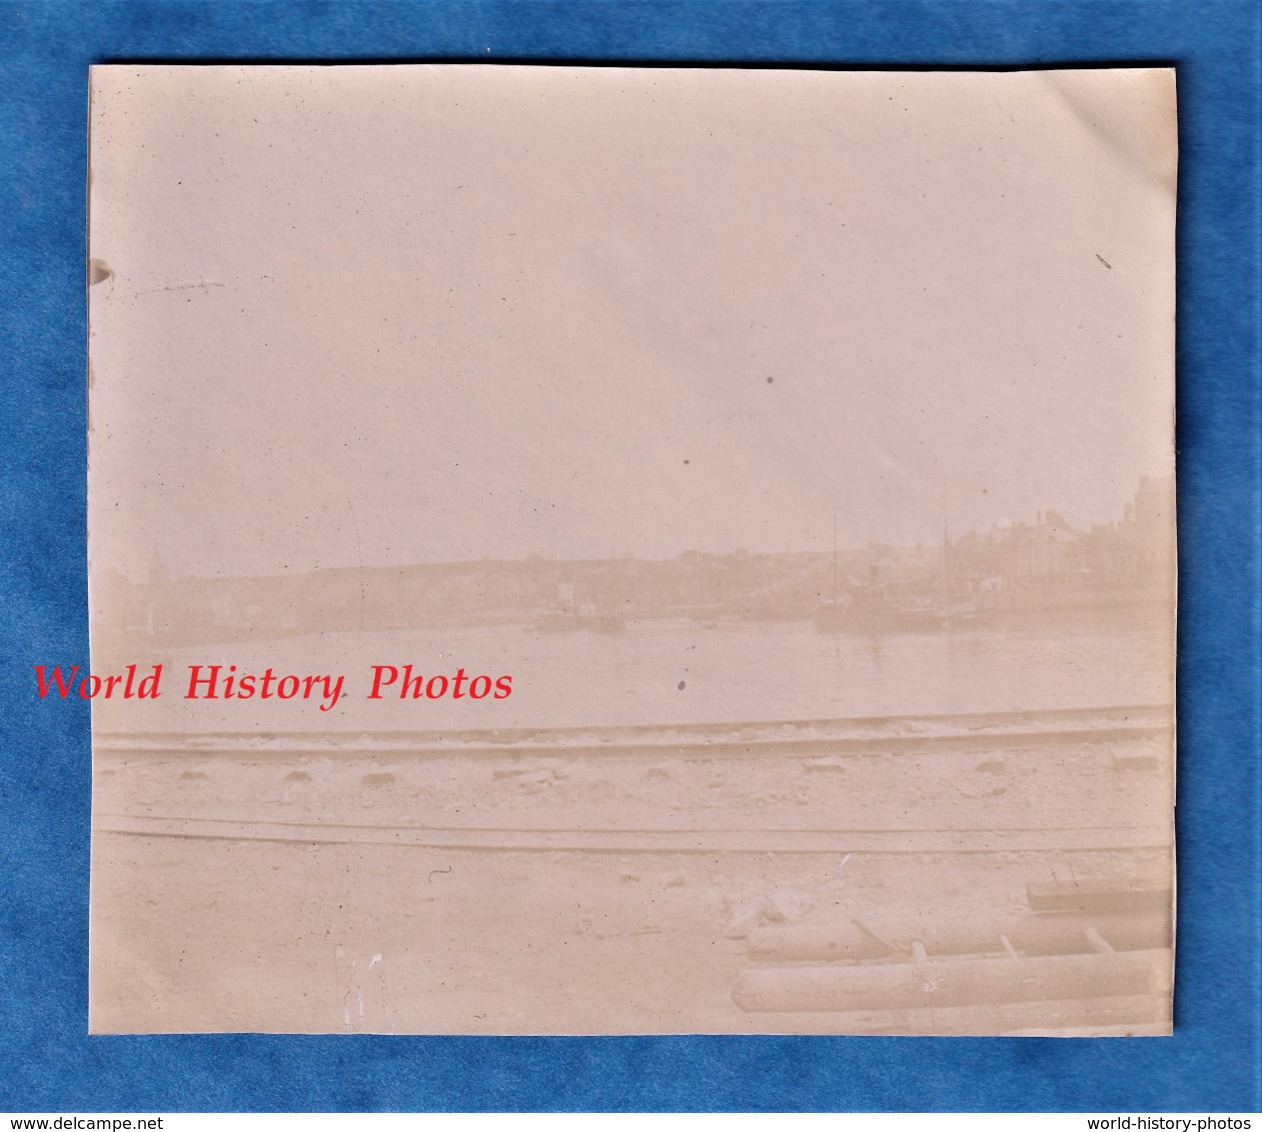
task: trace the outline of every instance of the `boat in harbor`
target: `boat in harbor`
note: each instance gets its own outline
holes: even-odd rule
[[[577,597],[575,583],[566,580],[557,586],[558,608],[542,612],[535,617],[532,628],[537,632],[556,633],[587,631],[604,634],[622,633],[625,629],[625,619],[619,614],[612,611],[609,607],[614,602],[607,600],[603,606],[595,601],[581,600]]]
[[[896,604],[879,593],[856,590],[834,601],[823,602],[817,609],[813,618],[816,629],[823,632],[880,633],[938,631],[946,626],[946,622],[936,607],[932,605]]]
[[[834,517],[832,584],[832,596],[821,600],[815,609],[813,620],[817,631],[867,634],[936,632],[978,623],[980,619],[978,598],[952,594],[949,532],[944,523],[941,566],[937,579],[892,581],[886,576],[881,562],[875,559],[870,563],[867,582],[849,580],[844,592],[839,587],[837,529]]]
[[[617,634],[625,631],[625,620],[617,614],[584,609],[579,611],[567,610],[543,613],[534,620],[533,627],[537,632],[556,633],[586,631],[605,634]]]
[[[934,632],[981,623],[980,612],[975,600],[942,601],[926,598],[894,599],[879,587],[856,587],[836,599],[826,599],[817,606],[813,618],[816,631],[868,634]]]

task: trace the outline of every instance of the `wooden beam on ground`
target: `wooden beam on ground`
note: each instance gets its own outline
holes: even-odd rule
[[[1023,958],[944,959],[922,963],[882,962],[827,966],[746,970],[738,976],[733,992],[733,1002],[748,1012],[837,1011],[908,1009],[1062,1000],[1086,1000],[1105,997],[1168,994],[1170,987],[1171,953],[1167,951],[1140,951]]]
[[[1132,914],[1035,913],[985,916],[935,922],[927,917],[862,918],[821,925],[796,925],[758,928],[749,933],[746,947],[751,958],[770,961],[822,961],[879,959],[888,956],[911,956],[915,940],[922,941],[929,956],[973,954],[1004,951],[1002,937],[1006,937],[1017,951],[1030,956],[1082,953],[1101,950],[1092,940],[1092,930],[1115,951],[1160,949],[1171,946],[1173,909],[1167,906],[1163,911],[1148,910]]]

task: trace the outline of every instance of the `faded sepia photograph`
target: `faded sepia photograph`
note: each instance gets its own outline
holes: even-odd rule
[[[93,759],[89,1025],[94,1033],[1168,1035],[1173,1022],[1175,551],[1174,384],[1175,79],[1171,69],[909,72],[435,64],[374,66],[95,66],[91,74],[88,508],[91,669],[39,671],[41,696],[91,699]]]

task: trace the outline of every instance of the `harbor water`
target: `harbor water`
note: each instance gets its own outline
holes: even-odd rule
[[[1172,628],[1143,619],[1117,625],[1048,623],[867,636],[818,632],[810,623],[734,622],[711,626],[682,621],[630,622],[621,633],[541,632],[521,626],[322,634],[159,649],[143,659],[164,664],[158,701],[94,701],[96,726],[110,731],[437,730],[597,727],[757,722],[1150,705],[1173,703]],[[217,665],[238,674],[343,674],[344,691],[332,711],[319,710],[319,699],[187,699],[190,665]],[[400,670],[411,664],[414,676],[512,676],[508,698],[399,698],[400,678],[369,700],[376,665]]]

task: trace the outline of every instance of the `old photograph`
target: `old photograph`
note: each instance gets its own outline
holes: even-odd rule
[[[91,699],[93,756],[89,1022],[94,1033],[1169,1035],[1173,1021],[1175,556],[1175,80],[1169,68],[930,72],[433,64],[374,66],[94,66],[91,77],[88,513],[91,666],[39,669],[40,696]]]

